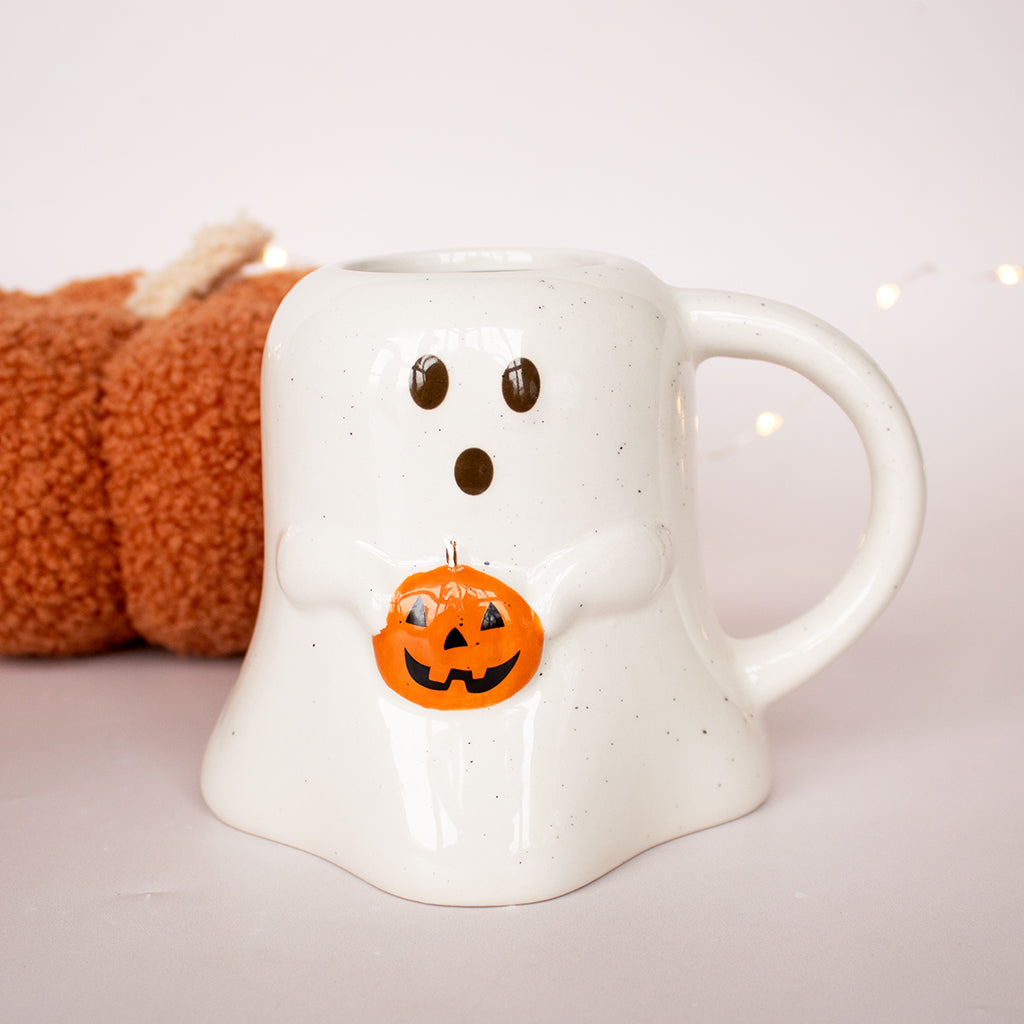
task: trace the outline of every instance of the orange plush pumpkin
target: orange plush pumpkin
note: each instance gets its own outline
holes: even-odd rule
[[[543,645],[543,629],[538,615],[515,590],[489,575],[466,565],[443,566],[407,577],[394,594],[385,626],[372,640],[380,674],[391,689],[421,707],[442,710],[474,709],[490,706],[511,697],[528,683],[539,666]]]

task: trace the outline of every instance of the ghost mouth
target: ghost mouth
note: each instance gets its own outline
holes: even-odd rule
[[[476,679],[470,670],[453,668],[449,671],[446,679],[440,682],[431,679],[429,667],[419,662],[406,649],[405,662],[409,676],[419,685],[438,692],[448,690],[454,680],[459,680],[463,682],[468,693],[481,694],[492,690],[505,680],[518,660],[520,651],[501,664],[488,668],[482,677]]]

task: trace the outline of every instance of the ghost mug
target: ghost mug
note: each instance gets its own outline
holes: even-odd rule
[[[905,410],[878,367],[846,337],[803,312],[753,297],[670,288],[633,261],[587,251],[473,250],[398,255],[319,269],[300,282],[282,303],[267,337],[262,382],[266,556],[261,608],[251,647],[207,749],[201,783],[213,812],[238,828],[316,853],[391,893],[426,902],[480,906],[537,901],[573,890],[656,843],[737,817],[763,801],[770,781],[761,711],[840,654],[884,608],[910,567],[923,517],[924,487],[919,449]],[[792,368],[826,391],[851,418],[868,452],[872,507],[862,547],[828,599],[774,632],[739,641],[719,627],[702,581],[694,509],[694,376],[699,363],[716,355],[760,359]]]

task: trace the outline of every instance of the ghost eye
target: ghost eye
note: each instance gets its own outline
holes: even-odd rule
[[[509,363],[503,372],[502,383],[502,395],[507,405],[514,411],[522,413],[531,409],[538,400],[540,389],[540,374],[535,364],[528,359],[516,359]]]
[[[485,630],[503,627],[505,623],[503,618],[494,603],[490,603],[485,611],[481,624],[481,630]]]
[[[405,622],[414,626],[423,627],[427,626],[425,607],[423,597],[419,595],[406,617]]]
[[[411,369],[409,383],[410,394],[417,405],[428,410],[438,407],[446,396],[449,384],[449,376],[446,366],[436,355],[425,355],[416,360]]]

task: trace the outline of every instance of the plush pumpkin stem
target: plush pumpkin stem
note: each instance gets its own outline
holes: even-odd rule
[[[125,305],[138,316],[147,319],[164,316],[179,306],[186,298],[206,295],[219,284],[234,276],[246,265],[260,259],[272,233],[260,224],[241,216],[232,223],[205,227],[194,235],[192,247],[178,259],[162,270],[141,276]]]

